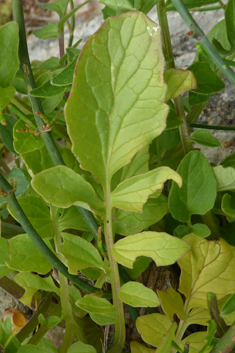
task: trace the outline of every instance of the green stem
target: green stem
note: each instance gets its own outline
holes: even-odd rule
[[[200,8],[190,9],[190,11],[200,12],[211,11],[223,9],[226,7],[219,5],[217,6],[213,6],[204,8]]]
[[[219,341],[210,352],[211,353],[228,353],[234,351],[232,350],[235,346],[235,322],[233,322],[233,323],[227,331]]]
[[[75,330],[78,334],[80,340],[84,343],[86,343],[86,339],[85,335],[83,331],[80,327],[76,325],[74,318],[72,309],[70,301],[69,289],[68,280],[63,274],[59,272],[60,288],[60,294],[62,313],[63,318],[66,322],[66,330],[63,343],[61,349],[61,353],[66,353],[68,348],[72,343],[74,338]],[[62,262],[63,258],[59,251],[59,247],[63,244],[61,236],[58,230],[58,208],[51,206],[51,216],[53,224],[54,230],[54,235],[55,249],[58,257]]]
[[[123,304],[121,300],[119,299],[118,294],[120,290],[120,280],[117,262],[115,260],[112,255],[111,250],[114,244],[113,236],[112,215],[112,210],[110,202],[111,196],[111,192],[109,186],[109,180],[106,186],[106,216],[104,221],[105,233],[105,237],[107,248],[108,257],[109,257],[111,273],[110,273],[112,289],[113,304],[114,308],[115,330],[115,336],[114,341],[112,347],[108,351],[108,353],[122,353],[125,342],[125,320],[124,315]]]
[[[13,104],[9,104],[8,107],[10,110],[11,111],[22,120],[29,126],[27,127],[33,128],[31,129],[36,129],[36,127],[27,117],[18,107]]]
[[[226,127],[222,126],[206,125],[200,124],[188,123],[188,126],[191,127],[199,128],[203,129],[214,130],[220,130],[231,131],[235,131],[235,127]]]
[[[6,202],[8,202],[13,212],[17,217],[17,219],[25,231],[29,236],[34,243],[38,248],[51,263],[52,265],[73,283],[85,291],[89,293],[100,292],[100,290],[90,285],[76,276],[69,273],[67,268],[57,257],[50,249],[45,243],[31,224],[24,213],[15,196],[13,193],[6,197]],[[4,192],[8,193],[12,193],[12,188],[10,184],[5,180],[0,173],[0,187]],[[110,297],[110,292],[104,292],[104,297]]]
[[[167,17],[165,10],[165,0],[158,0],[157,5],[157,10],[158,14],[159,22],[162,32],[162,38],[167,69],[175,68],[174,56],[172,47],[170,34]],[[185,112],[182,97],[181,95],[174,99],[174,101],[178,118],[183,121],[183,124],[179,127],[182,145],[185,154],[191,151],[192,145],[189,138],[189,134]]]
[[[213,62],[234,86],[235,84],[235,75],[234,73],[225,61],[217,52],[207,38],[204,33],[193,18],[182,0],[172,0],[172,2],[184,21],[190,28],[194,33],[198,39],[200,39],[199,43],[200,43],[202,47],[209,56]]]
[[[70,31],[70,35],[68,45],[68,47],[72,47],[73,40],[74,36],[75,22],[75,13],[71,18]],[[71,0],[69,1],[71,10],[75,9],[74,8],[74,4],[73,0]]]

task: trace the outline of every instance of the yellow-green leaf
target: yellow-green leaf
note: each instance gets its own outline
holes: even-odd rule
[[[180,319],[185,320],[183,299],[180,294],[177,292],[171,287],[169,287],[167,291],[167,292],[161,290],[157,290],[157,293],[160,300],[161,306],[166,315],[168,316],[171,321],[174,321],[174,314],[178,314],[177,315]]]
[[[217,183],[217,191],[223,191],[234,190],[235,188],[235,169],[231,167],[224,168],[224,167],[220,165],[213,168],[213,172]]]
[[[114,307],[113,306],[107,299],[101,298],[91,294],[88,294],[81,298],[76,301],[76,305],[82,309],[85,310],[90,313],[95,313],[99,314],[106,313],[111,313],[114,311]]]
[[[172,179],[180,186],[182,185],[182,181],[180,176],[173,170],[167,167],[161,167],[144,174],[138,175],[124,181],[118,185],[116,189],[112,192],[111,201],[112,206],[128,211],[141,212],[149,196],[157,190],[162,189],[163,185],[168,179]]]
[[[129,268],[133,268],[133,263],[137,257],[142,256],[151,257],[155,262],[157,266],[164,266],[172,264],[182,256],[189,250],[189,244],[183,240],[172,236],[166,233],[160,233],[154,232],[148,231],[150,232],[143,232],[135,235],[129,236],[116,242],[112,250],[112,254],[117,262]]]
[[[175,332],[177,328],[177,326],[176,322],[173,322],[173,323],[168,331],[165,336],[166,337],[163,337],[162,341],[158,347],[155,353],[170,353],[171,351],[172,346],[172,342],[175,336]]]
[[[166,102],[170,99],[174,98],[183,93],[192,89],[196,89],[197,87],[197,83],[196,79],[194,75],[191,71],[187,70],[175,69],[169,69],[164,72],[164,79],[167,85],[167,91],[165,100]]]
[[[167,332],[171,326],[172,323],[168,317],[164,315],[155,313],[153,314],[138,317],[136,321],[136,325],[139,332],[142,338],[146,343],[151,344],[151,345],[156,347],[161,343],[162,339]]]
[[[138,342],[134,341],[133,340],[130,344],[131,349],[131,353],[154,353],[155,351],[155,349],[153,349],[149,348]]]
[[[138,282],[128,282],[123,285],[120,290],[118,294],[120,299],[125,303],[130,305],[134,307],[156,307],[160,305],[159,300],[155,292],[152,290],[146,287],[142,284]]]
[[[228,294],[235,292],[235,278],[234,274],[235,262],[235,247],[228,244],[225,240],[221,239],[213,241],[209,241],[200,238],[193,234],[188,234],[183,239],[188,242],[191,247],[190,251],[183,256],[178,262],[181,269],[181,275],[179,291],[184,294],[187,299],[187,312],[189,312],[191,308],[198,307],[207,308],[207,303],[206,292],[215,292],[219,300]]]

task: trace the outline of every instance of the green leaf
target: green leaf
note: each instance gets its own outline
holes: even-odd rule
[[[38,347],[30,344],[26,344],[26,345],[21,346],[19,350],[18,349],[17,353],[53,353],[56,351],[52,351],[51,348],[47,349],[46,349],[43,347]]]
[[[73,206],[67,209],[64,209],[62,214],[58,221],[58,227],[60,232],[66,229],[77,229],[79,230],[88,231],[89,229],[78,210],[75,206]]]
[[[180,319],[185,321],[184,309],[184,305],[183,300],[180,294],[177,292],[171,287],[169,287],[167,291],[168,292],[166,292],[162,290],[157,290],[157,292],[161,305],[162,308],[165,313],[172,322],[174,321],[174,314],[176,314],[179,318]]]
[[[154,313],[154,314],[147,315],[143,316],[139,316],[136,321],[136,325],[139,332],[143,340],[147,343],[155,347],[159,346],[164,336],[170,328],[172,324],[172,323],[168,317],[164,315]]]
[[[148,257],[140,256],[135,261],[132,269],[128,268],[125,268],[125,270],[130,276],[132,280],[134,280],[138,278],[141,274],[142,272],[146,270],[149,265],[152,261],[152,259]]]
[[[30,95],[34,97],[37,97],[44,98],[56,96],[62,94],[67,91],[70,91],[70,86],[63,86],[61,87],[52,85],[49,81],[30,91]]]
[[[20,300],[26,305],[31,306],[31,301],[33,296],[36,292],[37,290],[41,290],[58,293],[57,294],[59,295],[59,291],[58,287],[56,287],[51,277],[43,278],[37,275],[30,273],[22,272],[24,273],[19,273],[15,276],[14,280],[21,286],[25,288],[25,292],[23,296]]]
[[[114,16],[119,14],[122,13],[133,10],[137,10],[142,12],[146,14],[156,5],[156,0],[126,0],[122,1],[122,3],[115,0],[99,0],[99,2],[104,4],[105,5],[106,5],[104,9],[102,11],[104,15],[104,19],[105,19],[110,16]]]
[[[55,108],[59,105],[62,100],[64,96],[64,93],[60,93],[62,94],[58,94],[58,95],[46,98],[45,97],[42,101],[42,105],[44,113],[46,116],[55,110]]]
[[[6,264],[5,261],[9,261],[10,259],[9,248],[8,243],[6,239],[0,237],[0,278],[4,276],[10,272],[12,272],[11,271]]]
[[[148,232],[144,232],[139,234],[133,235],[120,240],[114,244],[114,246],[112,249],[112,254],[117,262],[129,268],[133,268],[133,263],[137,257],[142,256],[151,257],[155,262],[157,266],[164,266],[172,264],[189,250],[189,246],[186,242],[182,240],[169,235],[166,233]]]
[[[65,243],[60,247],[60,251],[66,259],[68,263],[69,268],[69,272],[73,274],[77,274],[78,270],[84,269],[88,267],[97,267],[102,269],[106,272],[109,270],[102,260],[100,255],[98,251],[94,246],[84,239],[78,236],[66,233],[62,233],[63,238]]]
[[[173,350],[171,350],[172,346],[172,342],[175,336],[175,332],[177,328],[177,326],[176,322],[173,322],[172,326],[170,328],[163,339],[162,340],[162,341],[158,347],[156,351],[156,353],[169,353]]]
[[[17,154],[13,146],[13,129],[14,125],[17,121],[17,119],[11,115],[2,113],[2,114],[4,118],[7,123],[7,125],[3,126],[5,125],[0,124],[0,137],[2,140],[2,141],[6,146],[12,153]]]
[[[189,343],[190,347],[190,353],[198,353],[204,346],[207,342],[206,340],[207,334],[207,332],[203,331],[205,332],[197,332],[190,335],[185,338],[181,343],[184,344]],[[211,347],[207,348],[204,353],[208,353],[211,352]]]
[[[225,317],[230,314],[234,312],[235,310],[235,294],[232,294],[226,302],[223,307],[221,311],[220,310],[220,315],[221,317]]]
[[[138,175],[124,181],[120,184],[117,187],[112,193],[111,199],[111,203],[112,207],[120,208],[124,210],[129,211],[141,212],[145,203],[150,195],[154,193],[155,191],[163,188],[163,184],[169,179],[173,180],[181,187],[181,179],[178,174],[174,171],[167,167],[161,167],[144,174]]]
[[[129,12],[114,18],[108,18],[94,36],[90,37],[80,56],[78,61],[71,93],[65,109],[68,130],[72,143],[72,149],[81,164],[82,168],[91,172],[99,179],[104,187],[110,181],[115,172],[128,163],[137,152],[147,146],[157,136],[164,130],[168,108],[163,102],[165,97],[166,86],[163,80],[164,59],[161,49],[161,43],[160,28],[143,14],[136,12]]]
[[[94,313],[90,313],[90,316],[93,321],[99,325],[102,326],[110,325],[115,324],[114,315],[114,313],[104,313],[100,314]]]
[[[112,313],[114,310],[113,305],[106,299],[95,296],[91,294],[87,295],[83,296],[85,297],[79,299],[76,301],[76,305],[84,310],[85,310],[90,313],[95,313],[99,314],[106,313]]]
[[[50,353],[59,353],[59,350],[47,339],[43,337],[39,342],[37,345],[37,347],[44,348],[42,349],[48,350],[46,349],[50,350]]]
[[[48,9],[52,11],[55,11],[59,16],[61,18],[63,17],[63,13],[64,14],[68,4],[68,0],[58,0],[53,2],[47,3],[40,3],[40,7],[41,6],[46,9]]]
[[[85,344],[81,342],[77,342],[73,344],[68,348],[67,353],[95,353],[97,352],[95,348],[93,346],[86,344]]]
[[[48,319],[47,325],[49,329],[50,328],[57,326],[61,321],[61,318],[56,316],[50,316]]]
[[[75,58],[77,61],[77,59],[81,52],[81,50],[73,47],[68,47],[70,48],[66,48],[66,52],[68,56],[68,60],[71,64],[72,62],[72,60],[73,62]],[[77,41],[77,45],[79,44]]]
[[[31,271],[36,272],[41,274],[45,274],[49,272],[53,266],[51,264],[45,257],[42,253],[36,246],[27,234],[21,234],[9,239],[10,258],[11,257],[10,261],[7,261],[7,265],[11,268],[20,271],[25,271],[29,272]],[[49,247],[50,245],[49,241],[44,240]]]
[[[211,134],[208,130],[204,129],[200,129],[195,131],[190,135],[190,140],[201,145],[209,147],[217,147],[221,146],[220,142],[213,136]]]
[[[50,168],[54,166],[50,156],[49,155],[45,146],[44,146],[40,149],[38,149],[31,152],[25,153],[21,155],[27,167],[31,174],[36,174],[46,169]]]
[[[234,220],[235,220],[235,211],[234,202],[234,198],[232,198],[232,196],[228,194],[224,194],[222,199],[221,208],[226,215]]]
[[[53,223],[50,216],[50,211],[48,207],[42,198],[37,196],[29,195],[17,199],[23,211],[32,225],[36,230],[42,238],[48,238],[46,237],[53,238],[54,236],[54,230]],[[10,207],[8,207],[9,211],[13,217],[17,220],[17,215],[15,215]]]
[[[81,8],[90,2],[92,0],[89,0],[76,7],[61,19],[58,24],[58,27],[61,32],[63,32],[63,29],[64,25],[69,19],[71,17]]]
[[[46,25],[41,28],[34,31],[34,35],[40,39],[46,39],[55,38],[59,38],[60,36],[60,32],[57,25],[53,22],[50,22],[50,23]]]
[[[152,290],[146,287],[142,284],[137,282],[126,282],[121,288],[118,294],[119,298],[125,303],[130,305],[134,307],[156,307],[160,305],[159,300],[155,292]]]
[[[130,344],[131,349],[131,353],[155,353],[155,349],[152,349],[147,347],[143,345],[138,342],[134,341],[131,341]]]
[[[24,132],[17,132],[18,129],[23,129],[27,128],[26,123],[22,120],[18,120],[16,124],[14,126],[14,130],[13,134],[14,138],[14,147],[15,149],[19,154],[31,152],[37,149],[43,148],[44,144],[42,139],[40,136],[36,136],[34,133]]]
[[[187,222],[193,214],[203,215],[213,208],[216,196],[216,182],[212,170],[208,161],[204,155],[197,151],[192,151],[185,156],[178,167],[177,171],[181,176],[184,184],[180,190],[174,182],[170,191],[169,200],[169,210],[174,218],[182,222]]]
[[[15,88],[13,86],[9,86],[4,88],[0,87],[0,110],[4,109],[10,102],[14,96],[15,92]]]
[[[210,67],[209,63],[203,62],[196,62],[189,67],[188,70],[192,71],[195,76],[197,81],[198,87],[196,90],[192,90],[193,92],[203,94],[211,94],[219,91],[225,88],[225,84],[223,82],[218,76]]]
[[[39,65],[38,64],[37,68],[49,70],[56,70],[61,68],[61,65],[59,63],[59,58],[57,57],[53,57],[53,56],[43,62]],[[51,3],[47,4],[39,4],[43,6],[44,5],[51,5],[55,3]]]
[[[204,224],[196,223],[198,224],[194,224],[191,228],[191,232],[198,236],[202,238],[208,237],[211,233],[210,229]]]
[[[192,89],[196,89],[197,87],[197,83],[196,79],[194,75],[191,71],[187,70],[173,69],[169,69],[165,71],[164,72],[164,79],[167,85],[167,91],[165,101],[166,102],[171,99],[176,97],[183,93]]]
[[[78,205],[85,208],[92,207],[90,208],[99,214],[103,216],[104,209],[104,205],[102,201],[98,198],[94,190],[91,185],[87,182],[78,174],[69,168],[64,166],[56,166],[58,167],[51,168],[40,173],[35,176],[32,181],[32,185],[36,192],[42,196],[48,203],[52,204],[57,207],[67,208],[74,204]]]
[[[143,210],[141,213],[133,212],[128,212],[121,210],[117,211],[114,223],[115,234],[116,233],[127,236],[128,235],[132,235],[138,233],[152,225],[158,222],[167,214],[168,210],[168,201],[166,197],[162,194],[157,198],[149,198],[145,205],[143,206]]]
[[[18,50],[19,44],[19,33],[18,26],[16,22],[10,22],[0,27],[0,41],[1,45],[0,58],[0,87],[8,87],[11,83],[15,76],[18,70],[19,66]]]
[[[235,45],[235,40],[234,36],[235,30],[235,4],[233,0],[229,0],[226,7],[225,14],[226,27],[228,39],[232,47],[234,47]]]
[[[77,60],[76,59],[71,63],[61,72],[57,75],[52,78],[51,83],[56,86],[65,86],[72,85],[74,73],[75,68]]]
[[[7,175],[6,179],[10,184],[11,182],[11,178],[14,182],[15,179],[17,182],[17,186],[15,194],[16,197],[18,197],[24,194],[24,193],[28,188],[29,184],[23,172],[20,169],[19,170],[15,164],[12,169],[8,175]],[[6,199],[4,197],[0,197],[0,205],[6,203]]]
[[[213,167],[213,172],[216,180],[217,186],[217,191],[225,191],[234,190],[235,188],[235,169],[231,167],[224,168],[223,166],[219,165],[220,166]]]
[[[207,308],[207,302],[206,293],[211,292],[216,292],[218,300],[222,298],[226,295],[235,291],[235,279],[232,273],[235,265],[235,247],[228,244],[225,240],[221,239],[214,241],[209,241],[200,238],[193,234],[189,234],[184,237],[184,240],[188,242],[191,248],[191,250],[178,260],[179,265],[181,268],[181,274],[179,291],[184,294],[187,300],[187,312],[189,312],[191,308],[198,307]]]

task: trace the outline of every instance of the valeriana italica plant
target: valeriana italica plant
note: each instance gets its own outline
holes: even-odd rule
[[[206,158],[191,146],[193,142],[212,147],[219,147],[219,142],[206,130],[197,130],[190,134],[190,128],[194,126],[200,113],[211,95],[223,89],[222,72],[233,84],[235,75],[228,65],[233,65],[234,49],[234,6],[232,0],[226,5],[213,1],[152,0],[139,2],[103,0],[105,22],[80,51],[73,42],[74,14],[82,5],[74,8],[73,1],[59,0],[41,6],[56,11],[60,18],[58,24],[52,23],[34,32],[40,38],[58,38],[60,57],[29,64],[23,14],[19,0],[13,0],[14,21],[0,27],[0,39],[3,49],[0,55],[1,125],[0,130],[3,146],[15,155],[15,165],[11,171],[2,158],[0,179],[2,216],[6,219],[2,224],[0,282],[2,287],[19,298],[27,305],[36,307],[34,316],[15,337],[12,328],[15,320],[7,318],[1,325],[0,345],[8,352],[59,352],[43,335],[54,325],[66,326],[65,333],[60,352],[121,352],[143,353],[158,352],[223,352],[233,347],[233,336],[234,306],[234,240],[232,236],[235,217],[233,194],[235,179],[233,156],[227,158],[221,165],[212,168]],[[166,11],[179,11],[194,36],[199,37],[198,52],[194,63],[185,71],[175,69]],[[206,38],[187,10],[213,4],[211,10],[220,7],[225,9],[225,20],[216,25]],[[150,20],[146,15],[157,4],[160,26]],[[126,327],[135,325],[139,333],[138,340],[126,335]],[[64,44],[64,26],[67,22],[70,33],[68,48]],[[192,333],[191,324],[204,325],[204,331]],[[177,262],[181,270],[180,279],[178,274],[168,266]],[[40,327],[33,337],[28,337],[40,322]],[[19,221],[18,225],[9,225],[12,217]],[[108,337],[108,325],[113,325]],[[63,139],[62,147],[58,143],[59,138]],[[185,99],[180,95],[189,91]]]

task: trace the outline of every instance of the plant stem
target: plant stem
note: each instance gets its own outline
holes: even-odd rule
[[[204,33],[193,18],[182,0],[172,0],[172,2],[184,21],[194,33],[199,40],[200,38],[199,42],[204,50],[209,56],[213,62],[234,86],[235,84],[235,74],[228,65],[223,59],[217,52],[207,38]]]
[[[211,353],[228,353],[234,351],[232,350],[235,346],[235,322],[233,322],[233,323],[227,331],[219,341],[210,352]]]
[[[112,217],[112,210],[110,202],[111,196],[111,191],[109,185],[109,181],[107,181],[106,190],[106,216],[104,222],[105,233],[105,237],[107,248],[108,257],[110,262],[110,267],[111,271],[110,276],[111,277],[112,293],[114,310],[115,328],[115,336],[114,341],[112,347],[108,351],[108,353],[122,353],[123,348],[125,343],[125,323],[123,305],[122,301],[119,299],[118,294],[120,290],[120,280],[117,262],[115,260],[112,255],[111,250],[114,244],[113,234]]]
[[[66,329],[63,343],[61,349],[61,353],[66,353],[68,348],[69,348],[73,341],[76,330],[80,341],[86,344],[86,339],[85,335],[83,331],[80,327],[76,325],[73,315],[70,299],[68,282],[67,278],[61,273],[59,271],[60,289],[60,294],[62,313],[63,318],[66,322]],[[63,258],[59,251],[59,247],[63,244],[62,241],[61,236],[58,230],[58,208],[51,206],[51,216],[53,224],[55,237],[54,235],[55,249],[58,257],[62,262]]]
[[[29,236],[34,243],[38,248],[51,263],[52,265],[73,283],[85,291],[89,293],[100,292],[100,290],[90,285],[76,276],[69,273],[67,268],[48,247],[37,232],[33,227],[27,218],[21,207],[18,202],[15,196],[12,192],[12,186],[6,181],[4,177],[0,174],[0,188],[5,192],[9,194],[6,198],[6,202],[8,202],[14,214],[16,215],[17,219],[25,231]],[[111,297],[109,292],[104,292],[104,297]]]
[[[71,19],[70,30],[70,35],[68,45],[68,47],[72,47],[73,40],[74,36],[75,22],[75,14],[74,14]],[[74,4],[73,0],[71,0],[69,1],[70,5],[70,9],[73,10],[74,8]]]
[[[218,130],[231,131],[235,131],[235,127],[226,127],[222,126],[206,125],[200,124],[188,123],[188,126],[191,127],[199,128],[203,129],[214,130]]]
[[[167,69],[174,69],[175,65],[173,51],[172,47],[170,34],[167,17],[165,10],[165,0],[158,0],[157,5],[157,10],[158,14],[159,22],[162,32],[162,38]],[[192,150],[192,145],[189,138],[189,133],[183,103],[182,97],[181,95],[174,99],[174,101],[178,118],[183,121],[183,124],[179,127],[182,145],[185,155]]]

